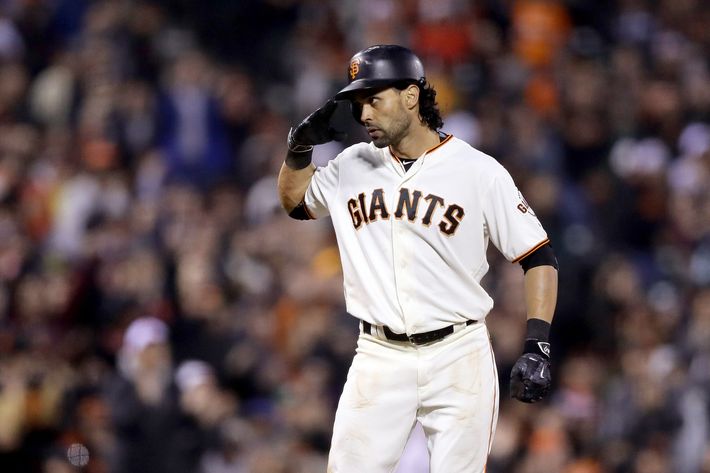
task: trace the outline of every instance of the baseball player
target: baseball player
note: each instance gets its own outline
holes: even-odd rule
[[[510,261],[521,264],[524,274],[527,333],[522,354],[511,372],[510,395],[524,402],[536,402],[546,395],[551,385],[549,331],[557,296],[557,263],[543,227],[505,169],[496,160],[451,135],[439,131],[443,124],[435,100],[435,92],[426,81],[422,63],[409,49],[394,45],[377,45],[356,53],[348,65],[348,86],[289,132],[287,157],[279,175],[278,187],[282,204],[292,218],[307,220],[331,215],[342,263],[347,312],[361,321],[357,349],[337,408],[328,463],[328,473],[383,473],[393,471],[416,421],[420,422],[427,437],[431,473],[484,472],[494,433],[498,409],[498,378],[485,320],[494,303],[479,283],[488,270],[486,251],[489,241]],[[366,128],[372,142],[352,145],[319,170],[310,162],[313,146],[343,137],[329,125],[338,100],[350,102],[355,119]]]

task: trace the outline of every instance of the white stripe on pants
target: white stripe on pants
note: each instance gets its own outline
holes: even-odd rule
[[[362,333],[337,409],[327,473],[392,473],[414,425],[417,420],[423,425],[430,456],[430,473],[480,473],[484,471],[497,419],[498,405],[498,381],[487,329],[484,323],[476,323],[435,343],[418,346],[405,342],[387,341]]]

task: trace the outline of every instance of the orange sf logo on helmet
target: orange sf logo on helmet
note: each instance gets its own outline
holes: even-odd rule
[[[361,59],[357,58],[352,60],[349,67],[349,71],[350,79],[354,80],[360,70],[359,68],[360,62],[360,60]]]

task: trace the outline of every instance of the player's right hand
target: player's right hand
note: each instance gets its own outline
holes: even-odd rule
[[[512,397],[526,403],[533,403],[542,399],[549,393],[552,381],[551,377],[549,357],[544,354],[534,353],[524,353],[516,362],[511,371],[510,384],[510,393]]]
[[[295,151],[299,150],[299,147],[308,147],[329,142],[333,140],[341,141],[346,137],[345,133],[337,131],[330,126],[330,120],[337,107],[335,100],[331,99],[324,105],[305,118],[297,127],[291,129],[288,139],[288,146],[290,150]]]

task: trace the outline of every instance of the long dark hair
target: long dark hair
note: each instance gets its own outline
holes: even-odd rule
[[[436,100],[436,90],[423,78],[417,82],[403,82],[394,86],[402,91],[412,84],[416,84],[420,90],[419,101],[419,113],[421,122],[425,124],[434,131],[439,130],[443,125],[443,121]]]

